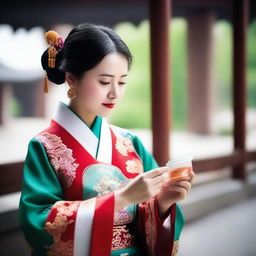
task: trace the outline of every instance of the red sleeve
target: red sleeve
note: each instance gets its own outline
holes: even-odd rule
[[[138,204],[138,210],[137,215],[138,213],[137,221],[136,226],[137,224],[137,231],[139,235],[143,237],[144,246],[148,256],[155,256],[159,255],[164,256],[170,256],[172,253],[174,241],[174,234],[176,210],[176,204],[173,204],[161,218],[160,215],[157,198],[153,196],[153,198],[147,201]]]

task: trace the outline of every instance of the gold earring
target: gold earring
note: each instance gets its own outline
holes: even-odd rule
[[[70,87],[67,93],[67,96],[71,99],[75,98],[76,97],[76,93],[74,89],[73,88],[71,89]]]

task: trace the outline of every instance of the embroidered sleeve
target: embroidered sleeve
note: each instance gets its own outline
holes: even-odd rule
[[[144,237],[143,242],[147,252],[147,256],[155,256],[159,255],[166,256],[172,255],[173,248],[174,244],[175,221],[176,211],[176,204],[172,205],[168,211],[168,216],[164,218],[160,218],[159,214],[157,201],[156,197],[142,203],[138,204],[137,226],[137,230],[139,237]],[[163,224],[166,219],[166,225]]]
[[[138,154],[142,160],[143,161],[144,171],[148,171],[158,167],[159,166],[157,162],[151,153],[147,150],[138,136],[134,135],[132,135],[132,138],[133,144]]]
[[[52,168],[43,145],[33,137],[29,143],[28,149],[24,164],[22,191],[19,204],[19,216],[20,226],[27,241],[32,256],[37,255],[46,256],[63,255],[61,256],[84,255],[101,255],[103,256],[108,255],[111,248],[112,229],[114,206],[114,193],[112,192],[93,198],[86,200],[68,201],[63,199],[63,194],[62,187],[56,174]],[[99,227],[105,224],[108,234],[104,236]],[[105,241],[104,248],[96,246],[97,241]],[[97,229],[91,228],[96,226]]]
[[[153,256],[160,255],[165,256],[169,255],[173,256],[176,255],[178,248],[178,239],[182,229],[184,222],[184,217],[181,210],[179,204],[173,204],[166,212],[163,216],[160,216],[157,198],[155,197],[150,200],[139,204],[137,206],[136,227],[138,243],[143,244],[148,256]],[[144,172],[149,171],[158,167],[159,166],[156,160],[153,156],[145,147],[139,137],[134,134],[129,130],[125,129],[122,129],[122,135],[130,138],[137,153],[143,162],[143,166]]]
[[[173,247],[174,233],[175,209],[176,205],[174,205],[168,209],[164,215],[160,216],[159,208],[158,204],[157,197],[155,197],[150,200],[137,205],[138,213],[137,223],[138,231],[144,238],[144,243],[147,251],[147,255],[151,256],[160,255],[166,256],[171,255],[172,247]],[[144,171],[148,171],[153,169],[159,167],[158,163],[153,156],[145,147],[141,141],[139,137],[131,133],[132,140],[135,148],[138,154],[143,161]],[[170,224],[173,222],[173,225]]]

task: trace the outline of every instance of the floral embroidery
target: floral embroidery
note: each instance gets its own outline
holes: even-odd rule
[[[66,231],[69,225],[74,222],[74,219],[70,219],[76,212],[81,202],[82,201],[57,201],[52,208],[52,209],[57,210],[57,213],[55,217],[53,222],[47,221],[45,225],[45,229],[53,238],[54,243],[50,246],[46,246],[44,247],[50,250],[47,253],[48,256],[56,256],[60,255],[65,256],[72,256],[73,254],[73,240],[64,241],[62,240],[61,239],[62,234]]]
[[[135,236],[129,232],[129,231],[125,225],[116,225],[118,226],[113,226],[113,231],[112,246],[111,250],[118,250],[130,247],[132,246]]]
[[[178,252],[179,244],[179,240],[175,240],[174,243],[172,254],[171,256],[176,256]]]
[[[46,246],[47,247],[52,249],[47,253],[47,256],[60,256],[58,255],[65,256],[71,256],[73,255],[73,251],[74,243],[72,240],[67,241],[67,242],[60,240],[59,240],[50,247]]]
[[[128,184],[130,180],[128,179],[119,181],[119,180],[113,177],[110,177],[106,175],[102,175],[97,183],[93,187],[93,188],[97,193],[98,191],[98,195],[101,195],[121,188]],[[119,225],[131,222],[133,219],[133,215],[128,211],[127,207],[125,207],[117,211],[115,211],[114,216],[114,223],[115,225]]]
[[[143,173],[143,167],[140,160],[139,159],[136,159],[132,160],[127,160],[125,164],[126,164],[126,170],[131,173]]]
[[[155,198],[153,198],[143,203],[145,206],[146,221],[145,225],[146,239],[148,254],[149,255],[155,255],[154,252],[154,251],[156,240],[157,227],[155,217],[155,213],[154,202]]]
[[[68,220],[67,216],[62,216],[62,215],[60,216],[56,216],[56,217],[53,223],[49,222],[47,222],[45,227],[48,233],[53,236],[54,241],[59,241],[62,234],[67,228],[68,225],[74,222],[74,220]]]
[[[70,217],[72,216],[77,209],[81,202],[82,201],[76,200],[78,201],[58,201],[54,204],[54,208],[58,210],[58,215],[64,215]]]
[[[69,188],[72,184],[75,178],[76,174],[76,169],[79,165],[80,164],[74,163],[75,160],[72,155],[72,149],[68,148],[64,143],[63,145],[61,138],[57,135],[46,132],[44,132],[34,137],[37,139],[45,146],[50,162],[55,170],[59,179],[61,183],[65,188]]]
[[[127,138],[120,136],[117,135],[116,138],[115,148],[123,155],[126,156],[128,156],[128,152],[133,152],[134,150],[131,140],[128,138]]]
[[[99,195],[101,195],[115,190],[119,188],[119,181],[116,179],[110,177],[106,175],[102,175],[99,180],[93,188],[94,190],[98,192]]]
[[[117,211],[115,211],[114,216],[114,225],[120,225],[129,223],[133,220],[133,216],[127,209],[127,207],[125,207]]]
[[[113,190],[119,189],[123,187],[130,182],[130,179],[120,180],[114,177],[111,177],[107,175],[101,175],[101,176],[96,184],[96,185],[93,186],[93,189],[100,195],[110,192],[115,191]]]

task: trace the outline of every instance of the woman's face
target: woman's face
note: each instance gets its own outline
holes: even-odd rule
[[[80,107],[87,113],[105,117],[109,116],[118,102],[122,97],[125,91],[126,85],[126,81],[128,73],[128,63],[126,57],[119,53],[111,53],[106,55],[100,63],[92,69],[85,72],[82,78],[79,82],[76,87],[77,97],[73,100],[76,100]]]

